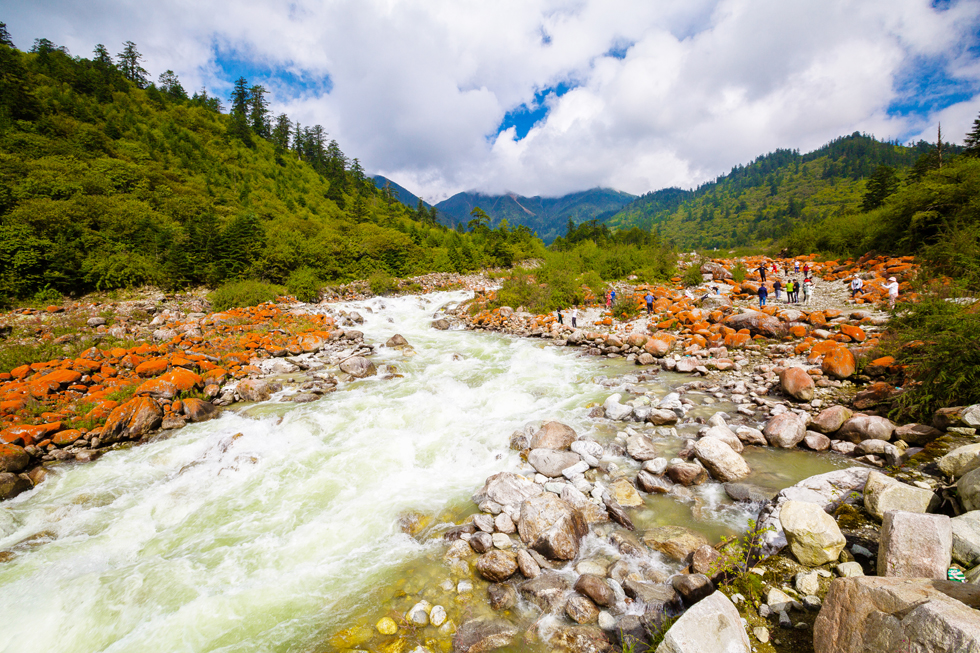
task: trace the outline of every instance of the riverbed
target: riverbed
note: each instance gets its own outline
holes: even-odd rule
[[[398,332],[413,346],[409,352],[379,346],[373,362],[387,365],[389,374],[351,383],[311,404],[272,402],[225,413],[220,419],[190,426],[149,443],[108,453],[92,464],[60,466],[46,482],[0,507],[0,651],[116,652],[177,651],[323,651],[363,642],[375,620],[394,610],[405,610],[421,597],[444,605],[452,620],[484,608],[458,591],[458,582],[443,563],[440,528],[476,510],[469,498],[494,472],[530,470],[509,447],[510,434],[531,422],[558,420],[602,442],[611,441],[621,426],[588,418],[589,409],[618,389],[605,378],[620,378],[636,369],[621,360],[581,356],[580,349],[555,347],[548,341],[429,327],[439,308],[470,296],[462,291],[396,299],[378,298],[344,306],[363,315],[365,341],[379,345]],[[717,483],[694,487],[691,497],[648,496],[646,506],[630,511],[639,528],[665,524],[690,525],[713,540],[742,530],[758,506],[733,504]],[[755,472],[748,481],[778,490],[810,475],[845,466],[847,460],[801,451],[778,451],[748,447],[745,456]],[[664,394],[687,378],[665,375],[640,385]],[[602,540],[592,535],[582,555],[604,555]],[[723,403],[698,408],[699,414],[726,408]],[[668,453],[681,441],[662,443]]]

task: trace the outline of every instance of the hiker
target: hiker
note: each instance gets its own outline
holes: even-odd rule
[[[556,309],[556,310],[558,322],[560,325],[563,325],[563,317],[562,312],[560,308]]]
[[[616,300],[616,292],[614,288],[610,293],[610,302],[614,304]]]
[[[899,292],[899,285],[895,277],[890,277],[887,283],[882,286],[882,288],[888,291],[889,303],[889,308],[894,308]]]
[[[775,293],[775,297],[777,301],[780,299],[780,294],[782,287],[782,285],[778,278],[773,282],[773,288]]]
[[[766,265],[764,262],[759,266],[758,271],[760,275],[761,282],[764,283],[766,282]]]
[[[773,275],[776,275],[778,273],[777,264],[774,260],[772,263],[772,271]]]
[[[805,278],[803,284],[804,299],[804,303],[809,304],[813,293],[813,289],[814,285],[810,278]]]
[[[797,274],[800,272],[800,265],[798,260],[794,260],[794,273]]]
[[[652,312],[654,298],[650,292],[648,291],[644,298],[646,303],[647,313],[649,316]]]
[[[809,263],[810,262],[808,262],[804,264],[803,271],[805,279],[811,278],[810,277],[810,273],[811,267]]]
[[[577,309],[573,307],[569,311],[569,315],[571,319],[571,325],[573,329],[577,328]]]
[[[863,287],[863,281],[856,274],[851,282],[850,286],[851,290],[851,297],[853,300],[857,293],[860,292]]]
[[[794,284],[792,280],[787,280],[785,287],[786,292],[787,296],[786,303],[793,303]]]
[[[765,284],[761,284],[758,291],[758,295],[760,304],[760,309],[766,305],[766,301],[768,294],[767,288]]]
[[[793,279],[793,303],[799,303],[800,283],[798,279]]]
[[[611,293],[607,292],[605,296],[606,303],[606,307],[607,309],[611,309],[612,301],[611,297]]]

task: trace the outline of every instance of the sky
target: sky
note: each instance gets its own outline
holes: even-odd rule
[[[270,90],[271,109],[305,125],[321,124],[350,158],[357,157],[368,172],[385,175],[433,203],[461,191],[553,196],[600,186],[640,194],[671,186],[692,188],[778,147],[808,152],[839,136],[857,131],[893,141],[933,140],[940,121],[947,141],[960,142],[980,113],[980,0],[300,0],[292,3],[267,0],[0,0],[0,15],[17,47],[26,50],[41,36],[68,48],[72,55],[89,57],[98,42],[117,54],[126,40],[135,41],[152,79],[170,68],[189,91],[204,88],[225,100],[239,75]]]

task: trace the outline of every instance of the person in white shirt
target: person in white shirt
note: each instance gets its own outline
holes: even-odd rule
[[[863,288],[863,281],[856,275],[852,280],[850,286],[851,290],[851,294],[852,300],[858,292]]]
[[[573,329],[577,327],[577,308],[571,308],[568,313],[570,317],[571,321],[571,325]]]
[[[890,277],[887,283],[883,285],[883,289],[888,290],[889,300],[889,307],[894,308],[899,292],[899,285],[895,277]]]

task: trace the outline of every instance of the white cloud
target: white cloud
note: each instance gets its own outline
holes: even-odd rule
[[[214,47],[250,61],[256,69],[288,70],[313,79],[331,78],[332,91],[320,95],[258,79],[276,92],[272,106],[307,125],[320,122],[351,157],[433,200],[463,189],[554,195],[599,185],[640,193],[671,185],[692,186],[775,148],[813,149],[837,136],[859,130],[890,138],[928,132],[940,116],[954,138],[967,129],[979,109],[976,98],[944,108],[936,115],[889,115],[889,106],[903,100],[896,88],[918,61],[938,62],[976,93],[980,84],[980,65],[971,50],[980,29],[980,0],[960,0],[941,12],[924,0],[500,0],[301,0],[285,7],[270,0],[213,0],[166,2],[36,0],[5,8],[3,18],[22,49],[42,35],[84,56],[100,41],[116,52],[127,38],[137,42],[153,77],[171,67],[188,87],[227,90],[229,81],[215,65]],[[548,117],[518,141],[513,129],[496,134],[504,115],[560,81],[577,85],[560,98],[550,96]],[[623,59],[606,54],[629,44]]]

